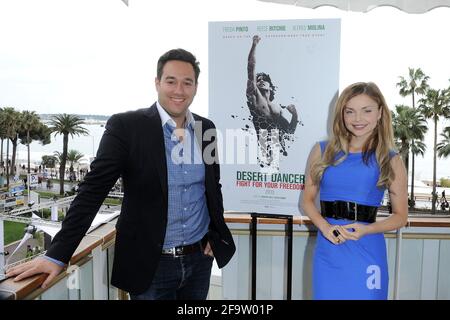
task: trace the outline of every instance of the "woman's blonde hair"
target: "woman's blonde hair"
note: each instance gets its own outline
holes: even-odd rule
[[[394,173],[390,164],[390,151],[394,149],[393,131],[391,117],[391,113],[386,103],[385,99],[377,85],[371,82],[359,82],[350,85],[343,90],[336,103],[332,131],[329,141],[321,158],[316,162],[312,164],[311,171],[311,177],[314,184],[319,186],[324,170],[331,165],[337,165],[345,160],[349,152],[349,143],[352,136],[349,130],[345,127],[344,116],[344,110],[349,100],[358,95],[365,94],[375,101],[381,111],[381,117],[378,121],[377,125],[363,147],[363,155],[364,163],[368,164],[370,156],[374,152],[380,171],[377,187],[389,187],[394,179]],[[343,152],[343,156],[337,159],[335,158],[339,152]]]

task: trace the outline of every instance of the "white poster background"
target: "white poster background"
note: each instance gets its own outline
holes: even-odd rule
[[[219,154],[221,165],[221,179],[225,210],[250,212],[299,215],[299,204],[302,182],[300,177],[304,177],[307,158],[315,143],[327,138],[327,129],[330,118],[329,111],[333,108],[338,91],[339,81],[340,19],[319,19],[315,20],[298,20],[209,22],[209,115],[222,135],[219,139]],[[236,147],[236,141],[227,138],[227,131],[244,135],[248,134],[244,129],[255,130],[247,103],[246,93],[248,56],[255,35],[261,37],[255,52],[255,73],[263,72],[269,74],[276,88],[274,101],[279,105],[295,104],[299,118],[299,122],[293,135],[295,141],[286,141],[287,156],[280,155],[279,160],[278,175],[264,174],[268,170],[259,165],[256,159],[257,144],[248,143],[243,147]],[[280,178],[289,176],[298,179],[293,183],[280,184]],[[274,179],[277,184],[266,184]]]

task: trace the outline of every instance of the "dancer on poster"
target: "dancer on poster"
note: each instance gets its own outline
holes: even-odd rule
[[[287,156],[286,144],[286,140],[291,140],[298,124],[298,113],[295,105],[291,104],[286,106],[279,104],[275,101],[275,96],[276,86],[273,84],[269,74],[263,72],[255,73],[256,60],[255,55],[256,48],[261,38],[257,35],[253,36],[252,45],[248,57],[248,67],[247,65],[248,76],[246,92],[247,100],[247,105],[251,114],[251,118],[257,134],[259,150],[258,157],[259,164],[262,168],[269,167],[279,170],[279,154]]]

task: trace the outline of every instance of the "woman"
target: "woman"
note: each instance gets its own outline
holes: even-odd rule
[[[348,86],[341,94],[336,104],[332,133],[328,141],[317,143],[309,156],[306,182],[302,206],[314,225],[319,229],[313,263],[313,294],[315,299],[387,299],[388,291],[388,270],[384,232],[400,228],[407,223],[407,175],[402,159],[394,152],[393,134],[391,115],[384,98],[378,87],[373,83],[360,82]],[[381,204],[386,188],[389,192],[392,205],[392,215],[385,219],[376,221],[377,208]],[[320,210],[316,207],[315,198],[320,191]]]

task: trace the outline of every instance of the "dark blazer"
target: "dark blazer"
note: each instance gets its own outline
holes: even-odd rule
[[[163,133],[160,117],[155,103],[151,108],[142,109],[114,115],[109,119],[99,146],[96,159],[91,163],[91,170],[80,185],[78,194],[72,203],[62,224],[62,229],[55,237],[47,253],[48,256],[67,263],[90,226],[103,201],[118,178],[122,176],[124,195],[121,212],[116,225],[115,255],[111,282],[114,286],[134,294],[140,294],[150,287],[155,272],[160,258],[166,230],[168,205],[168,194],[167,171]],[[205,163],[205,183],[207,204],[210,216],[208,236],[217,263],[220,268],[227,264],[235,252],[235,246],[230,232],[224,221],[219,164],[216,162],[211,164]],[[210,120],[194,115],[197,124],[202,123],[202,134],[209,129],[216,129]],[[202,141],[202,150],[210,151],[215,144],[208,146],[212,141]]]

